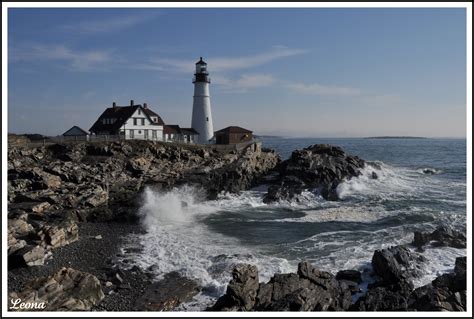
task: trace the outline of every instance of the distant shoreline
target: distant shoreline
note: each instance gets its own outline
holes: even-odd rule
[[[376,136],[374,137],[365,137],[365,139],[428,139],[427,137],[423,137],[407,136]]]

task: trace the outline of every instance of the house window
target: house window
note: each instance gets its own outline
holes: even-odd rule
[[[157,137],[157,131],[156,130],[152,130],[152,135],[153,139],[156,139]]]
[[[157,118],[155,116],[153,119],[154,122],[157,122]]]
[[[130,130],[130,138],[132,138],[133,140],[134,136],[134,130],[132,130],[134,129]]]
[[[135,117],[133,120],[133,125],[137,126],[135,125],[137,125],[137,120]]]
[[[142,133],[141,129],[140,131],[139,129],[138,134],[141,135]]]
[[[141,111],[142,110],[138,109],[138,115],[141,115]]]
[[[144,126],[145,124],[145,120],[143,117],[141,120],[141,125]]]

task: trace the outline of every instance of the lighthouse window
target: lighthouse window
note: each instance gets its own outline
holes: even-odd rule
[[[207,123],[209,120],[209,118],[207,116],[206,119]]]

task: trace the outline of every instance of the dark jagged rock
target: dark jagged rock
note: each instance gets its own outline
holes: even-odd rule
[[[10,269],[19,267],[32,266],[39,266],[43,265],[47,257],[46,250],[40,246],[26,245],[9,255],[8,261],[8,265]]]
[[[208,309],[214,311],[328,311],[347,310],[351,303],[351,294],[348,286],[338,281],[329,273],[315,269],[307,262],[303,262],[298,265],[298,273],[282,274],[275,274],[268,283],[259,283],[256,266],[246,265],[238,265],[233,272],[233,278],[228,287],[226,294],[219,299],[214,306]]]
[[[125,141],[89,143],[85,142],[57,144],[35,147],[10,146],[8,152],[8,195],[9,211],[23,211],[26,217],[16,222],[17,217],[9,214],[9,255],[27,246],[35,246],[39,244],[48,250],[65,245],[74,240],[74,235],[61,224],[64,220],[81,221],[106,221],[135,222],[139,219],[138,212],[140,192],[147,186],[166,191],[181,184],[190,183],[204,189],[210,198],[214,198],[221,192],[240,192],[258,183],[259,179],[276,166],[280,159],[274,151],[262,151],[257,143],[239,152],[218,152],[205,146],[176,144],[134,140]],[[50,228],[31,227],[29,219],[39,219]],[[30,227],[27,235],[16,230],[10,231],[10,224],[15,228]],[[41,264],[41,257],[35,261],[27,260],[26,265]]]
[[[461,292],[451,293],[447,287],[436,287],[430,284],[416,289],[411,295],[408,301],[408,306],[409,310],[424,311],[466,311],[466,291]]]
[[[304,149],[294,151],[289,159],[283,162],[279,166],[280,181],[276,187],[270,188],[266,198],[267,202],[275,200],[285,200],[293,198],[295,194],[299,194],[303,188],[319,189],[322,196],[328,200],[337,200],[338,196],[336,190],[337,186],[344,180],[360,175],[360,170],[365,166],[365,162],[357,156],[352,156],[345,153],[340,147],[323,144],[315,144]],[[296,180],[301,181],[302,185],[296,185],[291,181]],[[290,191],[293,187],[294,191]]]
[[[426,262],[426,258],[418,253],[410,251],[409,249],[403,246],[393,246],[389,248],[375,251],[372,260],[372,265],[375,272],[380,277],[388,284],[396,284],[402,281],[410,282],[410,278],[421,276],[421,267],[420,263]]]
[[[208,309],[212,311],[249,311],[254,307],[256,300],[259,284],[258,271],[256,266],[244,264],[237,264],[232,271],[232,279],[229,284],[225,295],[218,299],[214,306]]]
[[[418,231],[414,231],[414,236],[413,245],[419,248],[421,248],[431,242],[433,242],[432,245],[437,246],[448,246],[456,248],[466,248],[466,238],[464,234],[449,227],[445,226],[440,226],[431,233],[429,233]]]
[[[88,310],[105,297],[101,288],[100,281],[93,275],[75,270],[71,268],[62,268],[54,274],[48,277],[39,278],[27,283],[25,289],[19,292],[12,292],[9,296],[9,300],[14,300],[21,299],[22,302],[32,304],[44,303],[44,311],[81,311]],[[23,311],[29,309],[19,309]]]
[[[149,311],[170,311],[180,304],[191,300],[193,296],[199,292],[199,288],[195,282],[187,278],[180,276],[177,272],[173,272],[166,275],[164,279],[151,285],[136,301],[134,308],[140,311],[146,310]]]
[[[290,201],[298,197],[301,193],[303,189],[298,187],[292,186],[283,186],[271,185],[268,189],[267,193],[264,195],[263,202],[265,203],[269,203],[277,201]]]
[[[386,285],[381,285],[368,290],[365,296],[359,298],[355,304],[351,306],[350,310],[355,311],[406,311],[408,307],[408,299],[413,288],[413,286],[403,281],[396,284]]]
[[[360,284],[362,281],[362,276],[360,272],[361,271],[353,270],[340,270],[336,275],[336,279],[339,280],[344,280],[356,282],[358,284]]]
[[[432,281],[432,283],[415,289],[409,297],[408,304],[409,310],[426,311],[466,311],[466,290],[467,286],[466,267],[466,257],[457,257],[455,264],[454,273],[449,273],[439,276]]]

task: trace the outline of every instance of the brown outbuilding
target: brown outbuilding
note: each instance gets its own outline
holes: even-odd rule
[[[253,138],[253,132],[244,128],[236,126],[230,126],[213,133],[215,134],[216,144],[236,144],[251,141]]]

